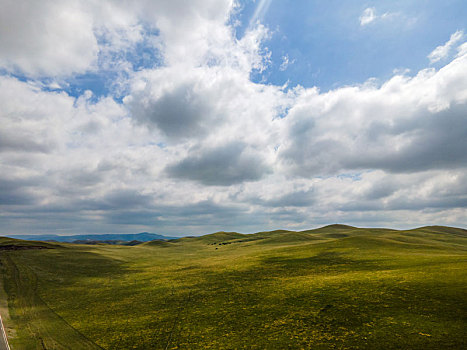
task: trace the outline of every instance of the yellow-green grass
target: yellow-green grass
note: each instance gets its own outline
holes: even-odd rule
[[[24,242],[5,238],[0,240],[0,258],[2,264],[3,284],[8,297],[10,316],[6,325],[17,332],[11,340],[12,349],[90,349],[94,348],[117,349],[196,349],[200,348],[223,349],[346,349],[467,349],[467,230],[442,227],[429,227],[406,231],[379,229],[362,229],[346,226],[329,226],[321,229],[299,232],[283,231],[263,232],[253,235],[222,232],[195,238],[186,238],[171,242],[151,242],[132,247],[103,245],[89,246]],[[35,249],[2,250],[1,246],[36,245]],[[37,249],[42,245],[52,249]]]

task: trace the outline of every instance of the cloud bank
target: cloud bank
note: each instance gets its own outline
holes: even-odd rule
[[[447,57],[445,53],[458,47],[458,54],[439,69],[425,68],[413,75],[399,74],[377,84],[373,80],[324,92],[315,87],[291,87],[255,82],[251,77],[256,72],[267,69],[270,56],[264,44],[270,32],[260,24],[253,24],[240,39],[231,20],[239,5],[232,0],[174,1],[70,1],[59,2],[7,1],[0,16],[0,67],[4,73],[0,77],[0,164],[0,212],[3,233],[61,233],[153,231],[170,234],[195,234],[218,230],[252,231],[277,228],[301,229],[336,222],[370,226],[408,227],[430,223],[462,226],[467,215],[467,56],[462,32],[455,32],[446,44],[435,49],[429,56],[432,63]],[[115,72],[113,84],[106,95],[96,96],[89,90],[74,94],[62,88],[78,75],[105,72]],[[374,21],[376,14],[368,8],[360,19],[362,26]],[[134,51],[146,55],[145,64],[135,61]],[[261,2],[254,19],[270,2]]]

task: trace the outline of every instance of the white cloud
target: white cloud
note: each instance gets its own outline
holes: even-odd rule
[[[132,8],[119,1],[73,0],[56,1],[48,0],[41,1],[23,0],[7,0],[2,3],[2,10],[0,14],[0,44],[2,48],[0,55],[0,66],[12,72],[20,73],[32,78],[54,77],[60,78],[95,70],[108,63],[105,56],[112,52],[133,48],[135,44],[143,39],[142,34],[144,30],[141,18],[138,13],[140,7],[136,2]]]
[[[366,8],[363,12],[359,18],[360,24],[361,26],[365,26],[370,24],[377,20],[381,20],[388,19],[398,15],[396,13],[392,13],[388,12],[384,13],[381,15],[377,15],[376,11],[377,10],[373,7],[369,8]]]
[[[0,65],[11,70],[18,70],[32,76],[70,74],[84,72],[97,60],[98,50],[97,40],[93,34],[93,21],[83,10],[82,6],[77,1],[44,1],[8,0],[2,2],[2,9],[0,13],[0,45],[2,49],[0,53]]]
[[[420,71],[415,77],[395,76],[380,87],[368,85],[341,88],[322,94],[312,90],[306,90],[300,93],[287,116],[287,134],[282,138],[286,141],[281,147],[281,157],[285,167],[292,173],[313,177],[319,175],[366,169],[383,169],[389,172],[416,172],[421,170],[459,167],[467,163],[464,150],[467,146],[462,140],[467,140],[467,134],[462,126],[465,122],[464,114],[467,107],[467,76],[464,72],[467,68],[467,56],[460,56],[438,71],[429,69]]]
[[[290,61],[289,57],[288,55],[284,55],[282,58],[282,62],[279,68],[279,70],[284,71],[288,68],[288,66],[294,63],[295,63],[295,59],[294,59]]]
[[[360,21],[360,25],[363,26],[368,24],[372,22],[376,19],[375,10],[375,8],[366,8],[363,12],[359,19]]]
[[[6,0],[2,5],[0,16],[0,67],[32,77],[60,77],[95,70],[99,68],[108,69],[110,64],[124,70],[122,59],[126,51],[134,49],[136,44],[147,38],[148,33],[157,32],[158,40],[152,40],[155,47],[163,52],[165,61],[171,64],[188,60],[200,63],[206,59],[210,49],[222,47],[225,39],[229,40],[231,29],[225,24],[235,4],[233,0],[205,0],[194,3],[179,0],[167,2],[163,0],[151,1],[142,0],[129,3],[125,1],[95,0],[36,1],[28,0]],[[162,42],[171,44],[162,46]]]
[[[254,26],[239,40],[228,22],[236,4],[232,1],[207,0],[196,2],[194,1],[85,2],[74,10],[84,33],[76,37],[73,25],[59,33],[50,14],[62,8],[51,2],[24,14],[24,21],[31,17],[50,32],[33,32],[27,25],[18,36],[18,47],[10,46],[0,54],[4,68],[18,69],[32,76],[49,75],[46,83],[23,81],[7,76],[0,77],[0,160],[3,172],[0,176],[0,201],[3,228],[12,231],[46,230],[67,228],[76,232],[155,230],[164,233],[200,233],[222,229],[250,231],[279,227],[302,228],[338,221],[369,225],[408,226],[433,222],[461,225],[466,215],[466,170],[467,50],[461,45],[455,58],[440,69],[424,69],[412,76],[401,71],[380,86],[373,83],[345,87],[322,93],[316,88],[297,87],[285,91],[283,87],[252,82],[250,77],[253,71],[265,69],[270,58],[262,46],[269,33],[263,25]],[[61,82],[53,76],[72,74],[113,64],[116,59],[128,73],[120,79],[125,88],[123,103],[117,103],[111,97],[96,99],[89,91],[76,98],[59,91]],[[161,62],[136,71],[125,63],[124,53],[131,51],[138,43],[145,43],[160,50]],[[54,53],[49,33],[54,33],[57,47],[70,49],[67,54]],[[40,42],[35,61],[27,46],[34,40]],[[389,15],[377,16],[374,10],[367,12],[366,24]],[[91,53],[78,63],[79,49]],[[293,62],[285,54],[282,69]],[[11,42],[15,35],[8,33],[1,40]],[[105,62],[94,63],[96,56]]]
[[[448,57],[448,56],[452,50],[455,46],[457,44],[464,38],[464,32],[460,30],[458,30],[450,36],[450,39],[443,45],[441,45],[435,48],[428,56],[429,59],[431,63],[435,63]]]

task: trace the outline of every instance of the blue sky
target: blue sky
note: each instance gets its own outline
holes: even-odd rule
[[[384,81],[393,75],[395,70],[404,70],[417,71],[427,66],[428,61],[427,56],[433,48],[444,42],[453,32],[466,28],[467,6],[462,0],[446,1],[326,1],[288,0],[282,1],[266,0],[248,1],[239,1],[239,9],[231,18],[241,22],[235,30],[239,40],[252,23],[258,21],[270,30],[270,38],[263,43],[271,55],[271,60],[266,70],[262,72],[255,72],[252,77],[257,82],[278,85],[287,84],[291,87],[298,85],[306,87],[316,86],[325,91],[348,85],[362,83],[371,78],[375,78]],[[77,96],[87,89],[92,90],[96,96],[107,95],[117,72],[103,69],[96,72],[80,74],[67,80],[68,86],[64,89],[73,96]],[[143,42],[138,44],[133,51],[125,53],[134,70],[149,68],[159,63],[157,51]],[[360,21],[361,14],[368,8],[374,9],[376,18],[371,23],[361,26]],[[282,66],[286,58],[289,63],[286,68]],[[385,18],[380,17],[386,14],[390,15]]]
[[[361,226],[406,228],[434,224],[464,226],[467,215],[467,4],[463,1],[384,1],[172,0],[139,0],[132,2],[104,0],[19,1],[3,3],[0,19],[0,184],[0,233],[49,233],[58,234],[150,231],[169,235],[199,234],[221,230],[248,232],[279,228],[304,229],[337,222]]]
[[[336,88],[340,86],[361,83],[372,77],[386,79],[393,75],[394,69],[409,69],[416,72],[427,65],[427,56],[433,48],[444,42],[453,32],[466,28],[467,4],[461,0],[453,1],[331,1],[285,1],[272,1],[260,20],[273,31],[271,39],[266,44],[272,53],[272,67],[264,75],[267,82],[274,84],[282,84],[288,80],[292,86],[299,84],[306,87],[317,86],[324,90]],[[377,17],[386,13],[391,15],[384,19],[376,18],[372,23],[362,26],[359,19],[366,8],[374,8]],[[283,56],[288,56],[290,62],[295,62],[283,71],[279,70]],[[250,14],[259,1],[246,3],[245,12]]]

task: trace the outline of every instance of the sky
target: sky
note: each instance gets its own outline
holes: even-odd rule
[[[174,236],[196,235],[218,231],[254,232],[275,229],[301,230],[337,223],[366,227],[412,228],[427,225],[467,226],[467,3],[463,0],[381,0],[377,1],[259,0],[62,0],[0,0],[0,234],[56,234],[152,232]]]

